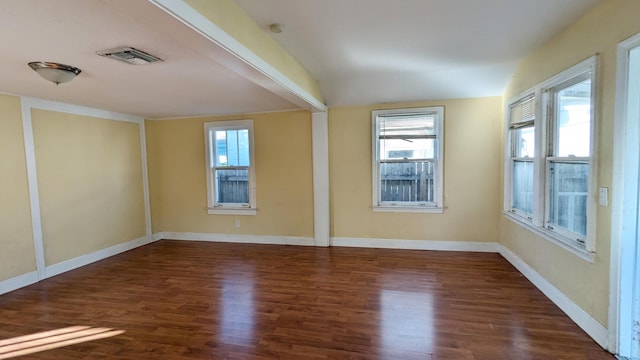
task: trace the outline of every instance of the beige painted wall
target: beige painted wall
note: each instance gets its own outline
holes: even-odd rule
[[[331,235],[336,237],[494,242],[498,240],[497,224],[499,212],[500,132],[502,121],[502,97],[450,100],[417,103],[331,108],[329,115],[331,217]],[[445,106],[444,181],[444,201],[446,209],[443,214],[372,212],[372,129],[371,110],[438,105]]]
[[[0,281],[31,272],[36,270],[33,238],[32,231],[25,156],[22,125],[20,97],[0,95],[0,173],[2,177],[0,184],[0,232]]]
[[[313,237],[313,205],[311,127],[311,114],[304,111],[238,116],[152,121],[147,122],[151,199],[154,232],[188,232],[226,234],[269,235]],[[212,215],[207,214],[207,194],[205,164],[204,124],[209,121],[253,119],[256,172],[256,189],[258,213],[254,216]],[[236,218],[242,223],[239,229],[235,228]]]
[[[140,124],[34,109],[32,114],[45,258],[46,265],[50,265],[142,237],[146,233],[143,187],[140,129]]]
[[[598,84],[596,156],[598,160],[597,169],[597,186],[610,188],[611,197],[618,196],[615,188],[611,188],[612,180],[614,113],[616,64],[616,47],[619,42],[640,31],[640,22],[636,19],[640,11],[640,0],[608,0],[602,2],[581,19],[567,28],[525,59],[518,68],[507,90],[505,98],[510,98],[530,87],[599,52]],[[611,208],[598,206],[596,221],[596,259],[592,265],[548,241],[537,236],[501,216],[500,226],[501,242],[606,327],[608,316],[610,238],[611,230]]]
[[[234,0],[186,0],[185,2],[211,21],[261,58],[279,71],[319,101],[324,103],[317,81],[285,50],[250,18],[242,8]]]

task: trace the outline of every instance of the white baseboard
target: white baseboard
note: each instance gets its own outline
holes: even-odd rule
[[[592,317],[564,294],[541,275],[528,265],[512,251],[500,244],[498,246],[500,254],[508,261],[565,313],[603,348],[607,350],[609,332],[607,328]]]
[[[119,244],[91,253],[79,256],[75,258],[67,260],[57,264],[47,266],[45,270],[45,277],[48,278],[89,264],[118,254],[150,243],[152,240],[151,236],[146,236],[124,243]]]
[[[421,250],[450,251],[487,252],[498,252],[498,243],[492,242],[447,241],[423,240],[380,239],[370,238],[361,238],[331,237],[331,246],[350,247],[381,248],[396,249]]]
[[[15,290],[38,282],[38,276],[36,271],[31,272],[11,278],[0,282],[0,295],[10,292]]]
[[[160,232],[152,234],[152,240],[153,242],[158,241],[162,239],[162,234],[163,233]]]
[[[158,233],[162,239],[173,240],[203,241],[212,242],[246,243],[261,244],[288,245],[310,246],[314,246],[315,243],[312,237],[275,236],[269,235],[249,235],[227,234],[205,233],[167,232]]]

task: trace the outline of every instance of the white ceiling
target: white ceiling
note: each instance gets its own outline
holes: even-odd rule
[[[517,64],[526,54],[585,13],[599,0],[304,0],[236,0],[255,21],[266,30],[271,23],[281,23],[284,27],[283,33],[271,35],[286,49],[318,80],[326,102],[330,106],[502,95]]]
[[[2,47],[0,58],[0,92],[36,97],[153,118],[261,112],[298,108],[293,104],[236,74],[211,59],[210,52],[216,46],[174,18],[147,1],[135,0],[2,0],[0,15],[0,43]],[[26,65],[31,61],[45,61],[65,63],[82,69],[82,73],[71,82],[57,86],[42,79]],[[121,46],[132,46],[160,57],[164,62],[136,66],[95,55],[97,51]]]
[[[332,106],[494,95],[501,95],[519,59],[593,6],[598,0],[361,0],[236,0],[265,29],[273,22],[284,23],[284,33],[271,35],[318,79],[327,104]],[[263,112],[297,108],[291,98],[273,91],[273,87],[249,79],[238,72],[230,70],[228,61],[221,61],[220,47],[146,0],[3,0],[0,15],[0,92],[65,102],[152,118],[159,118]],[[59,62],[82,68],[82,74],[72,82],[56,86],[42,79],[26,65],[31,61]],[[121,46],[132,46],[164,58],[162,63],[136,66],[97,56],[95,52]]]

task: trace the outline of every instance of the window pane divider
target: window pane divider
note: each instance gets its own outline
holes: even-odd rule
[[[401,140],[422,139],[435,139],[438,137],[435,135],[427,134],[429,135],[380,135],[379,138],[381,140],[389,140],[396,139]]]
[[[226,170],[246,170],[250,168],[250,166],[215,166],[211,168],[213,169]]]
[[[527,127],[533,127],[535,122],[535,119],[531,119],[526,121],[513,123],[509,125],[509,129],[512,130],[519,129]]]
[[[397,163],[418,162],[432,162],[432,163],[436,162],[436,159],[426,158],[409,158],[403,159],[405,158],[401,159],[389,159],[379,160],[380,163]]]
[[[590,161],[590,157],[546,157],[547,162],[554,162],[583,163],[587,163]]]

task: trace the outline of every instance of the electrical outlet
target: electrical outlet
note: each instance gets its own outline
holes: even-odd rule
[[[235,228],[240,228],[241,226],[240,220],[238,219],[236,219],[235,222]]]

